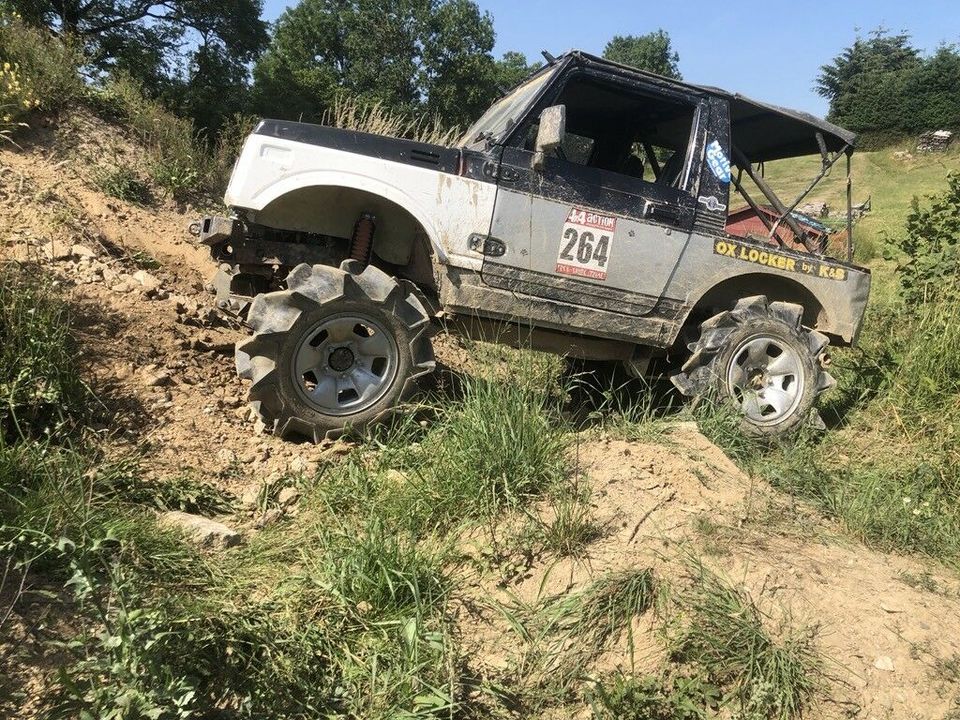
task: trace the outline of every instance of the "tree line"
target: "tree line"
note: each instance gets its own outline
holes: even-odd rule
[[[0,8],[19,13],[24,21],[42,27],[79,46],[88,60],[85,72],[92,82],[121,73],[136,79],[146,94],[193,121],[200,134],[213,139],[236,113],[319,121],[339,96],[346,95],[397,113],[433,116],[446,126],[468,125],[499,96],[542,65],[515,50],[494,58],[495,32],[493,18],[473,0],[300,0],[271,24],[263,20],[261,0],[0,0]],[[815,89],[830,102],[830,119],[855,131],[900,133],[960,125],[960,55],[954,46],[942,46],[926,58],[910,41],[909,36],[879,30],[857,40],[821,69]],[[668,33],[660,29],[645,34],[613,36],[603,53],[610,60],[680,79],[679,58]]]
[[[924,131],[960,127],[960,53],[955,45],[942,45],[927,57],[913,45],[907,33],[891,34],[882,28],[872,32],[865,38],[858,38],[821,69],[815,87],[819,94],[830,101],[829,119],[854,131],[886,135],[911,134]]]
[[[238,113],[318,121],[341,93],[395,112],[412,115],[429,114],[448,126],[467,125],[498,97],[542,65],[515,50],[494,58],[495,31],[492,16],[471,0],[302,0],[285,11],[272,26],[262,19],[262,0],[0,0],[0,7],[81,47],[88,62],[85,72],[93,82],[122,72],[137,81],[146,93],[192,121],[202,134],[214,138],[230,117]],[[660,30],[647,35],[614,37],[607,49],[613,59],[678,77],[678,57],[667,34]]]

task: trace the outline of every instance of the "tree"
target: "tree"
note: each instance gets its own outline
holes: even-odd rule
[[[908,34],[888,35],[885,29],[879,28],[871,32],[868,39],[857,38],[852,46],[845,49],[828,64],[822,66],[814,87],[818,93],[832,102],[837,101],[847,94],[856,93],[857,85],[867,75],[881,75],[889,73],[896,73],[920,64],[920,52],[910,45],[910,38]]]
[[[640,36],[628,35],[624,36],[616,35],[606,46],[602,56],[606,59],[663,76],[678,79],[683,79],[678,67],[679,55],[672,47],[670,36],[662,28],[656,31]]]
[[[124,71],[140,81],[151,95],[172,98],[197,118],[206,114],[205,128],[216,124],[217,108],[199,104],[199,97],[236,97],[245,85],[248,74],[247,69],[268,43],[267,24],[260,18],[263,0],[6,0],[30,24],[47,27],[57,34],[76,38],[84,45],[94,72]]]
[[[907,34],[890,35],[881,28],[871,33],[868,39],[859,38],[829,63],[822,67],[815,86],[819,94],[830,100],[829,119],[855,131],[890,134],[913,133],[930,129],[960,127],[960,54],[955,46],[943,45],[931,57],[925,57],[912,45]]]
[[[386,108],[402,112],[438,114],[448,124],[466,124],[483,111],[495,94],[496,67],[490,53],[494,43],[494,30],[489,14],[481,12],[473,0],[303,0],[280,17],[270,47],[254,68],[254,93],[259,111],[294,118],[318,119],[339,92],[346,92],[367,103],[381,102]]]
[[[513,51],[508,51],[495,63],[494,74],[494,82],[498,92],[504,92],[511,89],[542,67],[542,62],[529,63],[524,53]]]

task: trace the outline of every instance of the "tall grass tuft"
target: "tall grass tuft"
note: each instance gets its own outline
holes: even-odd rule
[[[724,689],[728,703],[733,702],[744,716],[791,720],[802,717],[819,692],[822,662],[813,645],[814,633],[812,629],[794,630],[785,620],[772,630],[767,626],[770,622],[744,592],[731,586],[698,564],[694,569],[694,586],[678,599],[686,623],[670,641],[673,660],[700,668],[706,679]]]
[[[564,453],[566,440],[551,407],[551,400],[544,388],[536,387],[519,378],[513,384],[472,378],[466,381],[464,398],[445,411],[441,425],[430,446],[436,458],[436,500],[453,512],[458,504],[471,516],[493,516],[506,507],[517,507],[543,493],[561,478],[565,469]]]
[[[632,568],[603,575],[577,592],[548,598],[537,607],[526,625],[526,632],[534,639],[533,658],[530,666],[534,672],[533,679],[540,687],[533,693],[543,702],[563,701],[570,692],[576,682],[588,673],[590,663],[609,649],[625,635],[631,664],[633,659],[632,621],[652,608],[657,598],[657,584],[652,571],[645,568]],[[522,627],[521,623],[514,622],[515,626]]]
[[[69,308],[58,296],[50,281],[40,274],[8,263],[0,269],[0,433],[9,439],[13,436],[40,436],[59,432],[67,426],[88,417],[93,399],[90,391],[81,378],[77,346],[71,333]]]
[[[444,146],[452,146],[462,133],[459,127],[446,128],[438,117],[424,116],[413,118],[387,108],[380,102],[369,104],[355,97],[341,93],[336,96],[332,105],[323,115],[322,124],[334,127],[387,136],[410,139],[420,142]]]

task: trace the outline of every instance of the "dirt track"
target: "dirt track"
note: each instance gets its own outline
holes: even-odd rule
[[[607,570],[643,564],[680,581],[684,553],[694,552],[746,589],[775,623],[787,610],[798,622],[819,625],[820,647],[829,660],[835,702],[820,708],[818,717],[945,718],[958,692],[942,663],[960,658],[960,582],[943,568],[919,560],[874,552],[848,539],[810,509],[749,478],[693,428],[675,429],[666,444],[651,445],[613,440],[580,440],[575,449],[577,467],[592,482],[595,511],[610,532],[591,546],[588,561],[538,562],[507,588],[511,595],[531,603],[542,593],[561,592]],[[312,470],[316,463],[343,450],[339,444],[319,447],[279,441],[255,426],[243,402],[244,388],[233,372],[232,343],[243,335],[239,324],[214,312],[203,284],[215,266],[185,232],[196,211],[167,204],[151,210],[104,197],[88,183],[90,163],[117,145],[135,161],[136,150],[114,137],[100,137],[80,118],[77,128],[43,132],[27,150],[0,149],[0,239],[4,256],[41,262],[57,276],[77,309],[85,363],[96,390],[117,415],[116,424],[126,432],[117,441],[117,453],[139,449],[147,476],[161,480],[189,473],[238,494],[272,476]],[[476,617],[462,617],[463,633],[479,671],[495,669],[516,643],[504,621],[491,609]],[[488,578],[463,578],[463,597],[508,599],[507,593]],[[601,659],[602,667],[615,667],[626,659],[615,654]],[[654,667],[661,657],[655,651],[640,661]],[[136,277],[150,257],[160,265]],[[652,637],[652,627],[639,628]]]

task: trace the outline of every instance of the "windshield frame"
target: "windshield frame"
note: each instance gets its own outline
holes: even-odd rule
[[[466,132],[457,143],[461,147],[501,144],[540,98],[555,78],[563,63],[555,63],[542,68],[514,88],[490,106],[484,113]]]

